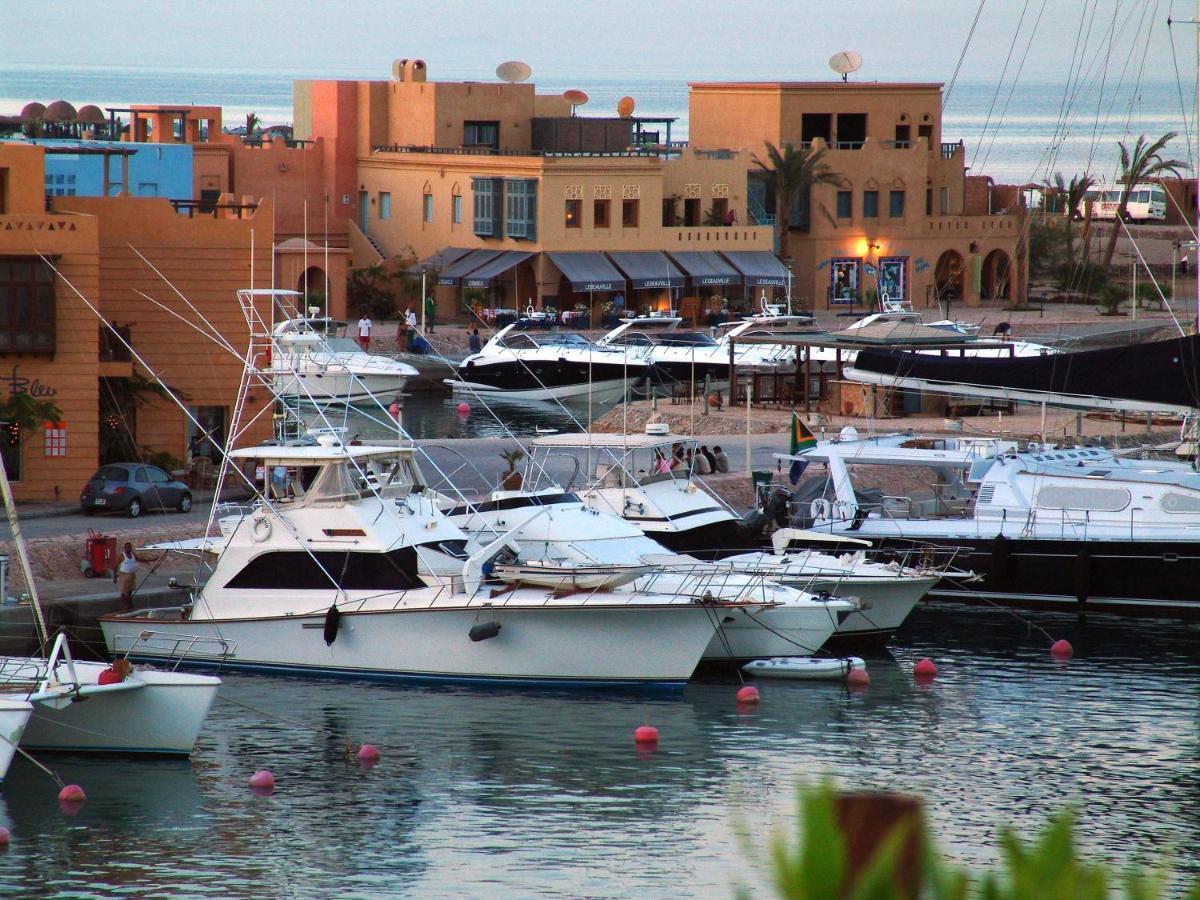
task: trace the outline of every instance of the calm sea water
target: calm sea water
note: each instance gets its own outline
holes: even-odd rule
[[[1063,804],[1075,804],[1085,852],[1119,865],[1173,862],[1181,874],[1200,875],[1200,735],[1197,730],[1200,625],[1098,618],[1082,627],[1069,616],[1039,615],[1037,623],[1074,641],[1078,656],[1067,665],[1051,662],[1046,641],[1020,619],[999,611],[938,607],[918,611],[888,659],[868,661],[873,683],[865,693],[849,693],[837,684],[760,682],[763,703],[755,713],[736,710],[733,683],[709,681],[690,685],[680,697],[441,689],[229,675],[191,762],[48,760],[62,778],[83,784],[90,799],[76,816],[58,810],[54,782],[31,765],[18,760],[0,791],[0,822],[13,831],[13,844],[0,858],[0,891],[13,896],[107,897],[558,896],[723,896],[739,884],[763,886],[766,845],[776,830],[795,827],[793,790],[829,774],[847,787],[915,792],[923,797],[940,848],[955,862],[983,866],[997,859],[997,828],[1008,823],[1030,833]],[[383,760],[369,771],[343,756],[346,742],[378,744]],[[251,795],[245,781],[260,766],[274,769],[279,785],[270,798]],[[941,672],[931,687],[915,686],[909,673],[915,658],[934,656]],[[632,729],[646,722],[661,729],[658,752],[637,752]]]
[[[1003,84],[965,81],[953,85],[945,110],[944,141],[965,140],[970,171],[1010,182],[1041,181],[1056,170],[1070,174],[1088,169],[1106,177],[1116,168],[1117,141],[1142,134],[1157,136],[1169,131],[1195,133],[1195,88],[1190,80],[1181,89],[1173,82],[1145,82],[1135,86],[1132,76],[1120,81],[1115,71],[1102,83],[1099,70],[1089,70],[1081,83],[1068,91],[1065,84],[1006,80]],[[122,107],[134,102],[218,104],[225,108],[226,124],[236,124],[253,110],[267,124],[292,121],[292,81],[296,78],[386,78],[386,71],[222,71],[193,68],[164,70],[65,66],[46,67],[0,66],[0,113],[14,114],[29,100],[69,99],[72,103]],[[539,91],[551,93],[575,87],[589,93],[590,103],[581,110],[585,114],[614,114],[617,101],[626,94],[635,97],[638,115],[678,117],[671,137],[687,138],[687,85],[685,80],[631,76],[570,78],[534,73]],[[1172,152],[1180,158],[1191,158],[1195,149],[1181,136]],[[693,80],[720,79],[722,74],[698,68]],[[464,73],[435,72],[437,79],[462,78]],[[929,80],[942,80],[946,73],[930,72]],[[773,77],[770,69],[764,69],[763,78]]]

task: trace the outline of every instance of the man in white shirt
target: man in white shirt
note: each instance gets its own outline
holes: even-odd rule
[[[711,465],[707,457],[704,453],[698,450],[693,453],[693,470],[696,474],[703,475],[711,474],[712,470]]]
[[[368,314],[364,311],[358,323],[358,340],[363,351],[368,351],[370,344],[370,337],[373,324]]]
[[[134,590],[138,563],[131,543],[126,542],[123,547],[122,557],[113,576],[114,583],[118,585],[123,606],[126,611],[131,608],[132,595]]]

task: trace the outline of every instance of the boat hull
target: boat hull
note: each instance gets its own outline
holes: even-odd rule
[[[799,657],[812,655],[832,636],[838,626],[838,619],[848,611],[810,605],[796,606],[783,604],[766,609],[733,611],[719,614],[720,631],[713,635],[704,654],[705,662],[741,662],[764,657],[790,656]]]
[[[357,374],[328,372],[324,374],[298,374],[290,373],[274,375],[273,390],[279,396],[302,403],[311,402],[321,405],[379,403],[386,407],[403,392],[408,380],[407,376],[394,374]]]
[[[276,672],[359,678],[593,687],[604,686],[680,687],[689,679],[713,633],[713,607],[678,603],[657,605],[483,606],[447,609],[397,609],[363,612],[343,612],[334,643],[324,642],[325,615],[301,615],[264,619],[172,620],[149,615],[134,617],[113,616],[100,619],[109,651],[143,659],[165,660]],[[179,640],[137,640],[142,631],[177,631],[182,627],[198,638],[191,653],[178,652]],[[480,640],[470,638],[473,627],[493,622],[501,626],[496,636]],[[212,649],[224,641],[225,654],[217,656]]]
[[[41,752],[74,752],[95,754],[146,755],[186,757],[190,754],[219,687],[219,679],[194,674],[136,669],[128,678],[143,684],[135,689],[92,695],[58,709],[48,704],[36,703],[21,743],[24,749]],[[81,684],[96,684],[100,672],[108,668],[106,664],[75,661],[75,670]],[[62,679],[67,679],[66,666],[58,668]]]
[[[0,781],[3,781],[20,744],[33,710],[32,704],[22,699],[10,698],[1,698],[0,703]]]
[[[619,397],[626,388],[632,389],[633,379],[609,379],[553,384],[548,382],[542,385],[528,383],[523,386],[504,387],[461,378],[447,382],[455,395],[469,398],[505,400],[561,400],[592,395],[593,399]]]

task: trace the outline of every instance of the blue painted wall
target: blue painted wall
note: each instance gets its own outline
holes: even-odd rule
[[[123,143],[118,145],[123,149],[136,149],[135,154],[129,157],[129,193],[135,196],[155,196],[178,200],[193,200],[193,147],[187,144],[137,144]],[[104,157],[90,154],[49,153],[45,155],[46,194],[54,196],[102,196]],[[122,165],[120,156],[108,157],[110,196],[120,193]],[[39,141],[40,145],[81,146],[79,141]],[[96,141],[92,146],[104,146]]]

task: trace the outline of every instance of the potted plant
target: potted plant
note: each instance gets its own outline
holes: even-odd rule
[[[518,447],[500,452],[500,457],[506,462],[508,467],[501,477],[501,490],[516,491],[521,489],[523,482],[523,477],[516,467],[525,456],[525,452]]]

